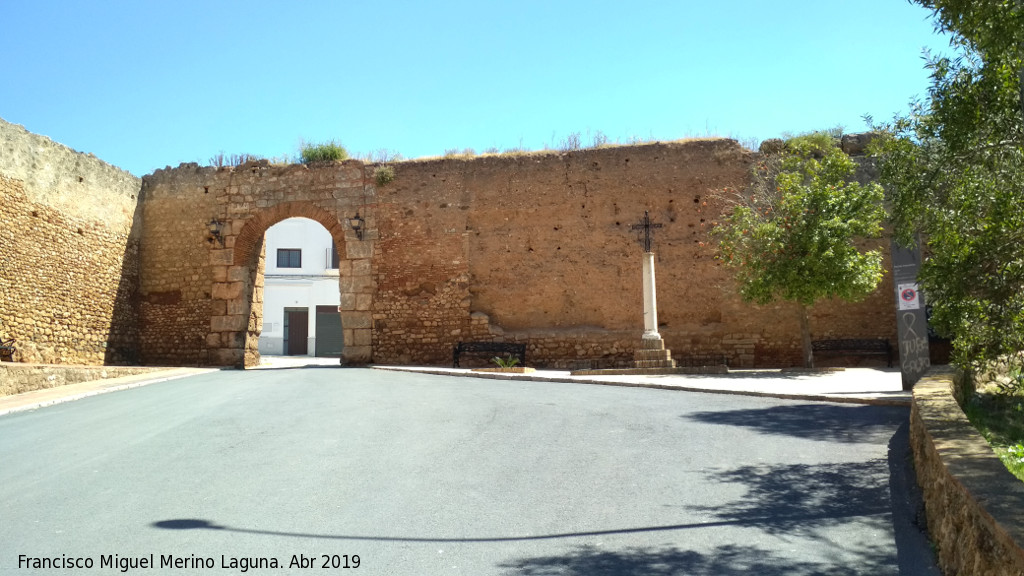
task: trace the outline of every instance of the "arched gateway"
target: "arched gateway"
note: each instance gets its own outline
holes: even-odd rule
[[[264,236],[269,227],[287,218],[300,217],[317,221],[331,234],[339,255],[339,291],[344,343],[341,363],[367,363],[372,358],[371,315],[373,288],[371,273],[372,239],[362,239],[348,224],[349,219],[361,210],[363,219],[370,219],[367,204],[337,193],[337,189],[317,193],[315,187],[292,187],[286,192],[271,190],[266,186],[241,194],[233,194],[230,185],[226,190],[225,213],[212,219],[209,258],[211,277],[209,334],[205,338],[211,364],[247,367],[259,364],[258,338],[262,328]],[[366,197],[359,169],[358,198]]]
[[[220,344],[219,353],[223,362],[248,367],[258,364],[257,342],[262,325],[263,286],[262,275],[264,269],[263,240],[266,229],[287,218],[300,217],[311,219],[323,225],[332,236],[339,255],[345,254],[348,274],[339,274],[339,287],[342,304],[339,312],[343,313],[344,341],[343,361],[368,362],[368,354],[360,355],[361,344],[369,345],[370,316],[369,307],[372,300],[372,293],[365,284],[353,282],[351,261],[348,257],[346,231],[337,214],[332,214],[310,202],[293,202],[281,203],[256,213],[244,223],[235,238],[230,264],[215,264],[211,297],[213,310],[225,312],[211,317],[209,343]],[[364,310],[355,310],[357,300],[364,303]],[[354,236],[350,241],[359,242]]]

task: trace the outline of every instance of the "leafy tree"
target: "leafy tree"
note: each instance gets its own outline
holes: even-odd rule
[[[927,100],[912,103],[910,114],[878,127],[889,135],[876,149],[881,158],[881,178],[891,193],[896,236],[906,245],[917,232],[927,241],[927,256],[918,279],[933,310],[932,322],[937,331],[953,337],[955,362],[976,368],[998,358],[1020,359],[1014,353],[1024,350],[1024,5],[1023,1],[963,0],[915,0],[933,11],[937,30],[951,34],[952,57],[926,54],[926,65],[932,75]]]
[[[821,298],[838,297],[848,300],[861,299],[875,289],[882,276],[882,256],[879,250],[860,251],[854,239],[879,237],[884,216],[882,187],[874,183],[863,185],[853,180],[857,164],[837,147],[835,139],[827,133],[815,133],[790,139],[779,153],[766,156],[755,172],[754,184],[747,190],[740,192],[728,191],[722,196],[734,204],[731,213],[715,230],[719,238],[719,258],[735,269],[740,293],[744,300],[765,304],[780,298],[799,304],[804,366],[813,367],[808,308]]]

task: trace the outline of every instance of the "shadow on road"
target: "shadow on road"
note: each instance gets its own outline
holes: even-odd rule
[[[681,417],[703,423],[750,428],[764,434],[789,436],[820,441],[858,443],[885,443],[900,424],[908,419],[909,410],[904,407],[890,407],[862,405],[844,405],[810,403],[754,409],[696,412]]]
[[[262,530],[221,525],[202,519],[174,519],[155,522],[150,525],[156,528],[175,530],[187,530],[200,529],[270,536],[336,540],[433,543],[491,543],[565,539],[617,535],[699,529],[732,525],[750,525],[751,519],[743,519],[669,525],[558,533],[525,536],[461,537],[437,537],[370,535],[324,534]],[[823,521],[829,518],[808,516],[809,521]],[[765,521],[771,520],[766,518],[756,520]]]
[[[711,506],[693,506],[692,509],[722,521],[757,527],[769,534],[794,534],[803,537],[815,537],[820,529],[853,521],[873,529],[886,529],[890,522],[889,514],[888,467],[886,461],[877,460],[868,462],[834,463],[807,465],[746,465],[727,471],[707,473],[707,482],[742,484],[746,489],[744,496],[728,504]]]
[[[521,559],[502,565],[508,575],[529,576],[689,576],[699,574],[722,576],[754,575],[763,576],[843,576],[893,574],[891,566],[877,555],[867,552],[849,565],[839,566],[785,557],[772,550],[751,546],[724,545],[707,552],[700,552],[675,548],[636,548],[612,551],[602,550],[592,547],[581,547],[569,554]]]

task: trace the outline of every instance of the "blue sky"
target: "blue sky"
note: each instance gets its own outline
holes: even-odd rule
[[[926,94],[927,75],[920,55],[923,47],[947,52],[947,40],[933,34],[929,12],[903,0],[832,0],[777,2],[747,0],[691,1],[453,1],[366,3],[335,1],[104,1],[0,0],[0,78],[0,117],[139,175],[182,162],[204,162],[219,152],[277,157],[296,154],[300,143],[336,139],[357,155],[387,148],[410,158],[443,154],[448,149],[554,148],[571,133],[579,132],[585,145],[598,130],[614,142],[636,138],[666,140],[703,135],[730,136],[745,142],[840,125],[848,131],[863,130],[865,112],[883,120],[906,110],[910,98]]]

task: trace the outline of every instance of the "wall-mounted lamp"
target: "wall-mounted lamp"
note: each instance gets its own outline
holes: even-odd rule
[[[222,235],[223,229],[223,223],[218,220],[219,219],[214,218],[210,222],[208,226],[212,239],[216,241],[223,246],[224,244],[224,239]]]
[[[356,235],[359,240],[363,240],[363,235],[365,220],[361,217],[357,211],[356,215],[349,219],[350,226]]]

